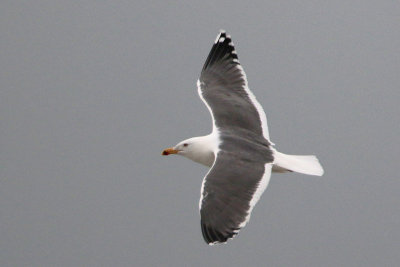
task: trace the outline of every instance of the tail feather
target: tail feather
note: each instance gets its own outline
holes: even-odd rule
[[[290,171],[311,175],[322,176],[324,171],[316,156],[312,155],[288,155],[274,150],[274,156],[275,158],[273,171],[281,172],[285,172],[285,170]]]

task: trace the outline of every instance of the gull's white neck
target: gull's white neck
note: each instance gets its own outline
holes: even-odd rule
[[[219,142],[218,139],[218,135],[214,133],[205,136],[195,137],[188,139],[191,143],[190,145],[190,149],[181,155],[186,157],[198,163],[202,164],[206,166],[211,167],[214,161],[214,159],[218,151]]]

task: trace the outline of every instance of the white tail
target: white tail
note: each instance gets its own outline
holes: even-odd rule
[[[312,155],[289,155],[279,152],[275,150],[274,153],[275,160],[274,161],[274,165],[272,170],[276,172],[282,172],[291,171],[310,175],[323,176],[324,171],[318,160],[316,156]]]

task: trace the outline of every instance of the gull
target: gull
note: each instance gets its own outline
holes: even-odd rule
[[[265,112],[253,93],[249,89],[246,75],[238,59],[237,53],[230,37],[225,31],[221,31],[218,35],[206,60],[197,83],[198,94],[210,112],[212,120],[212,131],[210,135],[190,138],[180,142],[173,147],[163,150],[162,155],[168,155],[175,154],[183,156],[210,168],[202,182],[199,205],[201,220],[201,228],[203,237],[206,243],[210,245],[225,243],[232,238],[248,223],[252,210],[269,183],[271,172],[283,173],[288,172],[294,172],[311,175],[322,176],[324,171],[317,158],[312,155],[289,155],[277,151],[270,140]]]

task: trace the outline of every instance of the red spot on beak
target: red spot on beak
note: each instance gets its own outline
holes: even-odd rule
[[[162,153],[162,155],[176,154],[180,151],[173,149],[175,148],[169,148],[165,149]]]

